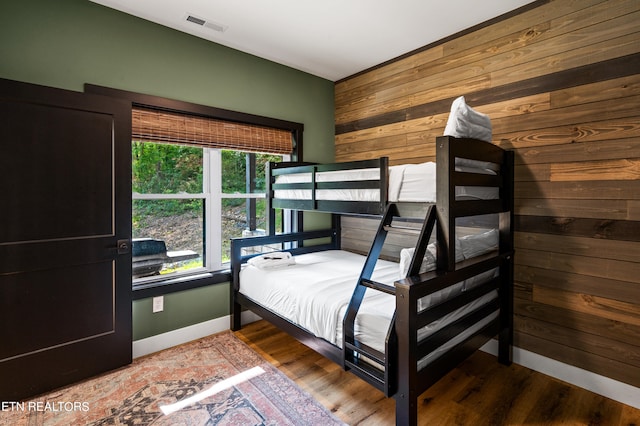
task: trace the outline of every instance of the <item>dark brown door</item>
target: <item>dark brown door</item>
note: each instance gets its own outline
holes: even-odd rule
[[[131,259],[130,254],[131,216],[130,104],[110,98],[4,80],[0,81],[0,401],[17,401],[131,362],[132,339],[131,322]]]

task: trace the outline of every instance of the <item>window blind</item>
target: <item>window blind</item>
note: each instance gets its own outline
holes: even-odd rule
[[[132,110],[132,139],[151,142],[170,143],[212,148],[237,150],[255,152],[281,154],[291,154],[293,149],[292,135],[291,131],[214,119],[210,118],[158,110],[135,107]]]

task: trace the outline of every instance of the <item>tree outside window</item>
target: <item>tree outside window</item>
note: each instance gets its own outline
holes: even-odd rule
[[[241,151],[194,147],[171,144],[134,141],[132,145],[133,227],[134,251],[134,277],[136,273],[136,260],[141,260],[135,253],[136,240],[141,248],[141,241],[163,241],[170,254],[177,252],[190,253],[189,258],[175,262],[164,262],[160,270],[149,274],[143,269],[137,268],[145,277],[138,276],[138,281],[145,281],[167,275],[219,270],[229,261],[229,239],[257,232],[265,228],[265,166],[268,161],[282,161],[282,155],[264,154],[250,154]]]

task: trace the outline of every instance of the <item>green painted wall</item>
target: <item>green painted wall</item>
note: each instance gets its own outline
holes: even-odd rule
[[[226,284],[220,284],[169,294],[164,296],[163,312],[152,313],[153,307],[151,298],[134,301],[133,306],[133,339],[138,340],[172,330],[221,317],[229,314],[230,285]]]
[[[334,154],[333,82],[323,79],[139,19],[85,0],[19,0],[0,3],[0,77],[82,92],[83,84],[88,83],[303,123],[305,160],[322,162],[333,161]],[[140,339],[228,314],[228,283],[165,296],[165,312],[152,314],[151,299],[134,302],[134,339]]]

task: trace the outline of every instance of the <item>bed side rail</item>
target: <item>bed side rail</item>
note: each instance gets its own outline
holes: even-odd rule
[[[247,262],[250,258],[261,255],[263,253],[253,253],[243,254],[243,249],[260,246],[270,246],[267,251],[288,251],[294,255],[339,248],[339,237],[337,228],[322,230],[290,233],[262,236],[257,236],[231,239],[231,275],[230,314],[231,329],[235,331],[241,329],[241,307],[237,300],[237,295],[240,285],[239,277],[242,264]],[[329,239],[329,242],[323,243],[324,242],[305,245],[305,241],[318,240]],[[285,248],[285,243],[291,243],[289,248]]]
[[[398,386],[395,394],[396,404],[402,407],[413,407],[404,409],[407,413],[412,413],[419,395],[484,344],[510,326],[504,319],[510,315],[508,300],[511,296],[511,254],[493,252],[457,263],[456,271],[435,270],[396,281],[396,314],[388,338],[388,353],[390,344],[398,348],[394,356],[397,360],[396,382]],[[495,268],[498,268],[498,275],[481,284],[473,287],[441,302],[418,311],[418,300]],[[463,315],[422,340],[418,340],[418,330],[464,306],[469,307]],[[441,354],[419,365],[423,358],[464,332],[469,333],[466,337]],[[492,298],[489,293],[498,290],[498,297]],[[476,301],[476,306],[472,308],[467,305]],[[502,343],[503,351],[508,347]],[[510,344],[510,340],[504,341]]]
[[[261,246],[270,246],[281,245],[277,248],[273,247],[270,251],[286,251],[290,252],[294,255],[325,250],[338,249],[338,231],[335,229],[328,229],[324,230],[310,231],[261,236],[256,236],[231,239],[231,270],[233,278],[234,288],[237,290],[239,272],[242,264],[247,262],[250,258],[260,255],[264,253],[255,253],[243,254],[242,250],[247,248]],[[310,245],[304,245],[304,241],[323,239],[330,238],[330,242]],[[293,247],[284,249],[283,245],[286,243],[293,243]]]
[[[315,211],[379,215],[383,213],[388,197],[388,157],[382,157],[377,159],[325,164],[295,163],[269,163],[267,170],[267,197],[271,209],[311,210]],[[349,170],[361,170],[363,169],[379,169],[379,177],[375,179],[363,179],[332,181],[322,181],[317,177],[324,172],[333,172]],[[330,191],[339,189],[375,190],[379,191],[378,200],[374,201],[346,201],[329,198]],[[290,198],[276,197],[276,191],[295,191],[300,195],[299,190],[308,191],[309,197],[305,198]],[[283,183],[277,181],[278,177],[296,174],[304,174],[309,176],[302,182],[295,182]],[[326,197],[318,197],[318,191],[325,190]]]

